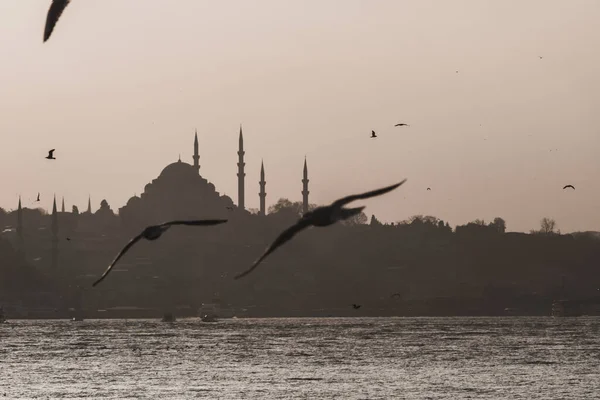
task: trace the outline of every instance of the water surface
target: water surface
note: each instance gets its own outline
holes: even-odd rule
[[[75,399],[92,398],[115,399],[282,399],[286,398],[329,399],[591,399],[600,396],[600,318],[350,318],[234,319],[207,324],[196,319],[180,320],[172,324],[152,320],[16,321],[0,325],[0,395],[10,399]]]

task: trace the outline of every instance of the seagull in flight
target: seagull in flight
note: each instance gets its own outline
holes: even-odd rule
[[[51,149],[50,151],[49,149],[48,156],[44,157],[47,159],[56,159],[53,155],[53,154],[55,150],[56,149]]]
[[[408,127],[411,125],[403,123],[398,123],[400,124],[396,124],[395,127],[408,126]]]
[[[228,221],[224,220],[180,220],[172,221],[157,225],[147,227],[138,235],[132,239],[130,241],[119,253],[103,274],[92,286],[98,285],[110,272],[118,260],[138,241],[143,238],[149,240],[156,240],[173,225],[205,226],[221,224]]]
[[[254,263],[249,269],[235,276],[234,279],[238,279],[250,273],[272,252],[290,240],[298,233],[309,226],[324,227],[349,218],[360,213],[366,207],[344,208],[345,205],[353,201],[382,195],[395,189],[405,183],[406,179],[396,184],[361,194],[351,195],[338,200],[327,206],[322,206],[315,209],[304,214],[296,224],[283,231],[279,236]]]
[[[574,186],[569,184],[570,185],[565,185],[563,188],[563,190],[569,188],[573,188],[571,189],[575,190],[575,187]]]
[[[50,37],[58,20],[67,6],[70,2],[70,0],[53,0],[48,11],[46,21],[44,33],[44,37],[43,42],[46,42]]]
[[[377,136],[374,130],[372,130],[371,138],[376,138]]]
[[[426,190],[430,191],[432,189],[429,187],[428,186]]]
[[[357,309],[361,308],[361,305],[356,304],[352,304],[353,309]]]

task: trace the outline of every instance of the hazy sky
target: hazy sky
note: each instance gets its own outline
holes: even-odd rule
[[[201,174],[237,202],[237,147],[239,124],[243,124],[246,155],[246,207],[258,208],[260,159],[265,163],[268,206],[281,197],[301,200],[303,156],[308,159],[310,203],[323,204],[350,193],[372,189],[408,178],[407,184],[391,194],[364,202],[367,214],[392,222],[418,214],[435,215],[455,225],[477,219],[505,218],[510,232],[538,228],[541,217],[553,217],[562,231],[600,230],[600,1],[402,0],[205,1],[199,0],[75,0],[68,6],[48,43],[42,44],[43,27],[50,0],[0,0],[0,150],[0,207],[15,209],[19,193],[28,207],[41,191],[42,206],[50,209],[53,193],[64,197],[69,211],[73,203],[84,210],[90,193],[94,210],[106,198],[115,212],[181,154],[182,161],[192,162],[194,128],[199,132]],[[56,162],[44,159],[49,148],[56,148]],[[393,128],[398,121],[411,124],[411,128]],[[576,191],[562,190],[564,184],[574,184]],[[379,138],[369,139],[371,128],[378,132]]]

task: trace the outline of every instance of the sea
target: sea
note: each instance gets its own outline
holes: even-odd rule
[[[476,318],[357,318],[300,318],[226,319],[211,323],[193,319],[182,319],[170,324],[157,320],[12,320],[0,326],[0,398],[15,399],[403,399],[600,399],[600,317],[559,318],[528,317]]]

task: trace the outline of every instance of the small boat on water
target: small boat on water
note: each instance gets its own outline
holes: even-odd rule
[[[217,322],[218,318],[218,310],[217,312],[218,307],[216,304],[212,303],[203,303],[199,311],[199,313],[201,321],[206,322]]]
[[[217,322],[218,319],[213,315],[206,314],[200,317],[203,322]]]
[[[176,319],[172,313],[168,312],[163,315],[162,322],[166,322],[171,323],[176,321]]]

